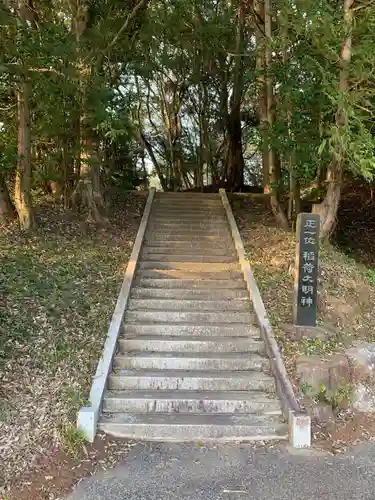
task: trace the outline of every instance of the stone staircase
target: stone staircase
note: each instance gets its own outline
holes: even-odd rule
[[[286,424],[282,421],[280,405],[275,393],[274,379],[269,373],[269,367],[251,309],[251,304],[232,239],[224,209],[219,194],[156,193],[136,273],[117,349],[103,402],[103,409],[99,424],[100,429],[111,435],[137,439],[168,441],[231,440],[245,441],[287,438]]]

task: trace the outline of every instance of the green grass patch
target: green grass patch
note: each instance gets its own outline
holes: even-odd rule
[[[86,441],[85,437],[82,431],[72,424],[66,422],[58,424],[58,427],[60,438],[65,449],[71,456],[77,458],[84,445]]]
[[[18,241],[16,245],[12,242],[2,241],[0,247],[0,294],[5,298],[0,317],[0,360],[5,361],[19,352],[23,353],[29,342],[34,356],[33,362],[40,368],[46,365],[58,365],[63,359],[71,359],[84,345],[87,339],[79,333],[91,329],[102,332],[106,325],[119,284],[120,277],[117,271],[122,259],[127,258],[120,246],[110,248],[97,242],[80,238],[67,240],[62,235],[53,235],[48,237],[35,236]],[[94,333],[92,341],[97,348],[96,337]]]

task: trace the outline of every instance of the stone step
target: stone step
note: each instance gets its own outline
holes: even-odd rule
[[[204,202],[215,201],[219,201],[221,204],[221,197],[219,193],[202,193],[182,192],[176,193],[178,192],[156,192],[155,195],[154,200],[157,201],[171,200],[173,201],[177,199],[182,200],[192,200]]]
[[[262,341],[252,339],[248,336],[242,337],[205,336],[187,336],[181,335],[177,336],[157,335],[145,335],[140,338],[135,336],[133,338],[125,337],[119,337],[118,341],[119,353],[126,353],[134,351],[151,352],[172,352],[189,353],[193,352],[212,353],[224,353],[233,352],[246,353],[264,353],[264,345]]]
[[[261,371],[263,367],[266,368],[266,359],[258,354],[240,353],[233,352],[229,353],[209,353],[159,352],[155,353],[151,352],[132,352],[124,354],[117,354],[114,359],[113,368],[120,374],[125,370],[179,370],[194,371],[198,370],[221,371],[233,371],[233,376],[236,376],[237,371],[255,370]]]
[[[179,323],[175,324],[157,323],[134,323],[136,324],[127,323],[122,325],[122,335],[126,338],[132,338],[135,336],[144,336],[153,335],[163,337],[176,337],[177,340],[180,336],[190,336],[195,337],[200,336],[205,337],[228,337],[231,339],[248,336],[251,339],[260,340],[260,331],[258,327],[254,325],[225,323],[217,324],[185,324]]]
[[[166,220],[158,220],[158,221],[150,219],[148,225],[148,229],[159,231],[172,231],[185,230],[201,232],[206,231],[204,232],[210,231],[214,232],[228,230],[229,227],[227,221],[224,220],[220,221],[208,220],[200,222],[194,221],[189,221],[185,219],[178,221],[174,222],[170,222]]]
[[[196,195],[191,196],[184,194],[183,195],[174,193],[163,193],[154,197],[154,203],[161,203],[165,204],[172,205],[176,203],[184,203],[194,205],[198,204],[203,205],[207,204],[214,203],[222,205],[221,199],[218,193],[212,196],[200,195]]]
[[[280,404],[276,398],[270,398],[267,394],[255,391],[251,392],[241,391],[214,392],[184,391],[107,391],[104,397],[103,404],[103,412],[111,412],[158,413],[220,413],[224,414],[229,413],[261,413],[264,415],[281,415]]]
[[[189,311],[248,311],[251,309],[249,298],[226,300],[197,300],[161,299],[146,299],[130,299],[128,306],[128,311],[136,310],[175,311],[182,312]]]
[[[190,272],[209,272],[214,273],[218,271],[220,272],[225,271],[236,271],[240,270],[240,266],[238,262],[225,263],[205,262],[176,261],[162,262],[164,261],[149,261],[141,260],[139,263],[139,269],[157,269],[169,271],[170,270],[181,270],[183,271],[187,270]]]
[[[243,273],[239,271],[218,271],[214,272],[210,271],[199,271],[188,269],[159,269],[152,268],[148,269],[139,269],[136,274],[137,278],[160,279],[193,280],[197,281],[210,280],[243,280]]]
[[[214,226],[210,227],[202,228],[187,226],[165,227],[161,225],[155,226],[150,225],[147,229],[147,233],[146,236],[149,237],[149,235],[164,236],[174,236],[178,240],[182,236],[190,235],[189,236],[194,235],[195,238],[210,237],[230,237],[230,233],[228,228],[224,226]]]
[[[99,428],[112,436],[140,440],[184,442],[208,440],[223,441],[235,441],[274,440],[286,439],[286,426],[280,422],[280,417],[236,414],[226,414],[222,415],[204,414],[149,413],[145,414],[123,413],[103,414],[99,424]]]
[[[142,249],[142,256],[161,254],[170,256],[171,254],[182,255],[203,255],[211,258],[218,257],[234,257],[238,260],[238,256],[233,246],[228,248],[229,247],[224,246],[217,248],[213,247],[213,245],[194,245],[189,242],[179,242],[171,245],[165,243],[160,246],[156,246],[144,245]]]
[[[131,323],[168,323],[213,324],[228,323],[251,324],[255,324],[255,316],[249,312],[251,311],[241,312],[235,312],[229,311],[225,312],[219,311],[220,312],[207,311],[203,312],[189,311],[163,311],[155,310],[151,311],[139,310],[130,310],[125,312],[124,321]]]
[[[228,224],[228,220],[225,212],[223,209],[211,210],[204,209],[204,210],[200,212],[196,211],[194,212],[190,210],[185,211],[181,210],[162,210],[153,210],[150,215],[149,221],[165,223],[180,223],[181,221],[195,223],[220,222]]]
[[[203,203],[199,202],[193,203],[189,201],[163,201],[155,200],[152,207],[152,214],[156,211],[174,211],[176,212],[181,211],[185,213],[200,213],[212,211],[216,212],[221,211],[223,214],[223,206],[221,201],[213,200],[207,201]]]
[[[167,204],[154,203],[150,216],[151,217],[165,218],[194,219],[205,219],[213,217],[227,218],[226,213],[222,205],[217,203],[204,205],[196,204]]]
[[[274,379],[270,376],[258,371],[227,372],[223,371],[199,371],[167,370],[163,371],[159,370],[125,370],[127,371],[119,374],[115,369],[110,375],[108,379],[108,390],[166,390],[171,391],[175,390],[200,391],[256,391],[275,392],[275,386]]]
[[[191,253],[191,252],[203,254],[209,254],[213,255],[217,253],[219,254],[236,253],[233,240],[229,238],[217,240],[216,242],[210,239],[205,241],[200,239],[186,239],[182,240],[162,239],[151,239],[145,240],[142,248],[151,248],[155,249],[158,248],[161,253],[168,251],[176,250],[182,253]]]
[[[220,209],[213,210],[211,209],[195,210],[197,211],[179,209],[167,210],[159,210],[153,211],[150,215],[150,221],[161,222],[169,222],[174,223],[182,221],[189,223],[198,223],[202,222],[223,223],[228,224],[228,220],[224,210]]]
[[[218,220],[227,222],[227,217],[223,208],[218,209],[205,209],[202,211],[188,209],[188,210],[165,209],[161,209],[153,210],[150,215],[150,220],[169,221],[173,222],[182,220],[203,222],[209,220]]]
[[[189,191],[164,191],[162,192],[156,192],[155,194],[155,198],[158,199],[164,199],[169,197],[171,198],[175,197],[186,198],[190,198],[215,199],[220,199],[219,197],[219,193],[209,193]]]
[[[161,198],[155,197],[153,202],[153,206],[172,206],[183,205],[187,207],[208,207],[212,206],[219,207],[223,207],[222,202],[219,196],[210,198],[188,197],[173,197],[168,196]]]
[[[131,297],[139,299],[179,299],[196,300],[211,301],[220,300],[229,301],[235,299],[241,299],[250,303],[248,291],[244,289],[226,289],[222,288],[216,289],[200,289],[196,288],[186,289],[146,288],[136,286],[132,290]]]
[[[133,285],[135,287],[151,288],[155,289],[192,290],[204,290],[204,291],[213,289],[218,290],[226,290],[230,289],[235,290],[246,290],[246,283],[241,275],[241,279],[234,280],[212,279],[214,280],[207,279],[203,280],[189,279],[157,279],[160,277],[154,278],[144,278],[140,276],[136,276]]]
[[[197,234],[189,231],[185,232],[176,232],[172,233],[168,232],[151,231],[146,233],[144,242],[149,245],[154,245],[156,241],[169,244],[176,242],[183,242],[187,241],[191,244],[201,243],[208,246],[212,245],[216,246],[219,241],[222,245],[233,244],[233,240],[228,230],[223,234],[208,234],[205,232],[202,234]]]
[[[230,256],[224,255],[221,256],[208,254],[202,255],[197,254],[197,253],[189,255],[183,255],[174,251],[170,253],[163,253],[165,254],[157,253],[151,253],[142,251],[141,260],[145,260],[149,262],[196,262],[219,263],[238,263],[238,257],[234,254]]]

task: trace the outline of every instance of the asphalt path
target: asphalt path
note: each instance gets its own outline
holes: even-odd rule
[[[114,469],[99,473],[81,482],[66,500],[175,500],[179,499],[204,500],[375,500],[375,445],[371,443],[363,444],[342,455],[332,456],[311,451],[299,452],[291,449],[284,445],[271,448],[246,445],[214,445],[200,446],[195,444],[141,443],[132,448],[125,461],[117,465]]]

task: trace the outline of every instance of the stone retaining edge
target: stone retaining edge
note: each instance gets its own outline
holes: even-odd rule
[[[95,438],[99,416],[101,409],[103,396],[107,383],[107,379],[112,367],[112,363],[123,318],[130,294],[131,287],[138,262],[138,260],[150,214],[153,201],[155,194],[155,188],[150,188],[148,197],[132,251],[127,266],[121,288],[110,324],[100,360],[99,360],[94,378],[92,384],[89,397],[89,406],[81,408],[78,413],[77,426],[83,433],[85,437],[89,442],[93,442]]]
[[[271,327],[261,295],[249,263],[246,257],[244,246],[226,193],[224,189],[220,189],[221,200],[227,216],[232,236],[237,252],[254,310],[260,329],[262,338],[265,344],[267,354],[269,358],[272,371],[276,381],[277,392],[281,402],[282,410],[284,417],[288,423],[289,429],[289,439],[292,446],[296,448],[306,448],[311,446],[311,418],[301,408],[294,393],[292,385],[287,374],[283,360]]]

